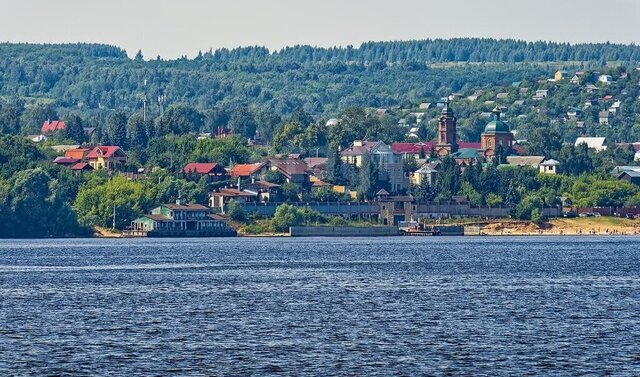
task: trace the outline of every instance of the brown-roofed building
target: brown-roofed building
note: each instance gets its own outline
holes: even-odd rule
[[[310,168],[303,160],[286,158],[271,158],[266,161],[266,164],[269,170],[280,172],[285,178],[287,182],[291,182],[302,186],[306,186],[309,184]]]
[[[273,183],[265,181],[253,181],[253,182],[242,184],[242,188],[244,192],[257,195],[259,202],[266,202],[275,201],[278,197],[280,193],[280,185]]]
[[[243,191],[233,188],[223,188],[215,192],[211,192],[209,200],[210,207],[221,212],[221,213],[225,213],[226,205],[230,200],[234,200],[238,202],[256,202],[259,194],[245,191]]]

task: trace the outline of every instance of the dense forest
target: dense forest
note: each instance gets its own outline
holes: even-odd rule
[[[509,84],[514,81],[534,80],[558,67],[604,67],[608,61],[628,63],[640,61],[640,48],[632,45],[602,44],[568,44],[485,39],[454,39],[399,42],[366,42],[359,47],[327,48],[296,46],[272,52],[262,47],[248,47],[204,52],[192,59],[163,60],[159,57],[145,60],[141,51],[131,60],[124,50],[113,46],[92,44],[42,45],[0,43],[0,95],[5,101],[18,100],[27,104],[48,104],[62,113],[71,111],[94,123],[100,123],[112,109],[131,111],[140,110],[145,97],[150,112],[157,114],[170,105],[185,104],[202,111],[213,112],[206,118],[205,127],[214,129],[228,120],[223,116],[217,116],[216,109],[230,113],[248,111],[257,116],[263,112],[284,116],[300,108],[315,116],[322,115],[330,116],[353,106],[372,107],[405,106],[410,103],[472,88]],[[28,124],[23,128],[33,131],[36,125]]]

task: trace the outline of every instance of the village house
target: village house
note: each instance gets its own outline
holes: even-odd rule
[[[41,134],[39,135],[27,135],[26,138],[36,143],[41,143],[47,140],[48,139],[47,136]]]
[[[277,184],[265,181],[254,181],[249,183],[245,183],[241,185],[243,192],[251,194],[256,196],[257,200],[264,203],[278,200],[280,194],[280,190],[281,186]]]
[[[610,75],[600,75],[598,78],[598,82],[599,82],[605,85],[609,85],[613,83],[613,77]]]
[[[623,103],[619,100],[616,100],[608,109],[610,113],[614,114],[618,113],[617,112],[620,108],[622,104]]]
[[[93,169],[97,170],[101,169],[110,170],[117,170],[127,163],[127,156],[121,148],[117,146],[95,146],[86,156],[86,160]]]
[[[258,194],[256,193],[243,191],[233,188],[222,188],[217,191],[210,194],[209,202],[209,206],[215,211],[222,213],[226,213],[226,207],[229,201],[233,200],[240,203],[252,202],[256,202],[258,199]]]
[[[535,94],[533,98],[535,100],[541,100],[548,97],[548,90],[536,90]]]
[[[434,185],[436,180],[437,171],[432,164],[425,164],[417,170],[410,175],[410,183],[415,186],[420,186],[424,181],[430,185]]]
[[[265,163],[255,163],[253,164],[237,164],[230,169],[230,174],[233,179],[252,180],[257,180],[261,179],[261,177],[265,170]]]
[[[41,127],[41,132],[44,136],[45,135],[51,134],[57,131],[62,131],[66,129],[66,125],[65,122],[57,120],[52,121],[48,120],[44,122],[43,123]]]
[[[535,168],[537,171],[545,159],[545,156],[507,156],[507,160],[506,162],[508,165],[524,167],[530,167]]]
[[[94,170],[88,163],[84,162],[78,162],[71,167],[71,170],[77,172],[86,172]]]
[[[582,144],[586,144],[588,148],[597,152],[603,151],[607,149],[607,141],[605,137],[579,137],[576,139],[575,146],[577,147]]]
[[[579,77],[576,73],[570,80],[570,83],[575,85],[579,85],[580,83],[580,75]]]
[[[585,89],[586,93],[590,94],[595,92],[599,90],[600,89],[596,86],[592,84],[587,84],[585,87]]]
[[[599,123],[602,125],[610,125],[611,114],[610,111],[606,110],[604,110],[599,112]]]
[[[615,177],[619,180],[624,180],[633,184],[640,186],[640,166],[617,166],[611,170],[611,175]]]
[[[265,166],[272,171],[278,172],[284,176],[287,183],[294,183],[300,186],[309,186],[310,169],[304,161],[297,158],[270,158],[265,162]]]
[[[539,172],[543,174],[550,174],[554,175],[559,173],[559,169],[560,163],[559,161],[553,159],[549,159],[540,164],[539,168]]]
[[[394,154],[400,154],[404,160],[412,156],[413,158],[418,159],[424,158],[429,156],[434,146],[434,142],[418,142],[416,143],[393,143],[391,147]]]
[[[381,174],[385,174],[389,182],[391,190],[395,192],[405,189],[408,186],[404,175],[401,156],[394,153],[391,147],[381,141],[374,142],[366,141],[354,141],[353,145],[349,148],[341,152],[341,159],[346,163],[350,164],[361,168],[364,156],[370,156],[372,160],[380,167]]]
[[[210,182],[215,182],[227,180],[230,178],[228,172],[223,167],[216,163],[189,163],[183,168],[183,172],[188,175],[207,176]]]
[[[569,107],[569,108],[567,112],[567,118],[570,120],[575,120],[582,114],[582,110],[578,108],[574,107]]]
[[[566,71],[562,70],[558,70],[554,75],[554,80],[557,81],[561,81],[567,78],[568,77],[568,73]]]
[[[132,236],[151,236],[160,237],[183,236],[234,236],[235,232],[227,226],[226,220],[222,217],[215,214],[211,214],[209,208],[198,204],[181,204],[179,201],[175,204],[164,204],[153,209],[150,214],[142,216],[132,221],[131,228],[127,233]]]

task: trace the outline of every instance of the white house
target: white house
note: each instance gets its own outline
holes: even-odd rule
[[[547,174],[557,174],[559,169],[560,163],[559,161],[553,159],[549,159],[540,164],[539,169],[540,173]]]
[[[598,81],[604,84],[609,85],[613,83],[613,79],[611,75],[600,75],[598,79]]]

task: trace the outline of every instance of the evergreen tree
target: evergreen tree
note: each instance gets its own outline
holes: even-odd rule
[[[375,162],[369,154],[365,154],[362,159],[360,170],[359,186],[357,191],[359,196],[364,199],[370,200],[374,198],[377,186],[378,186],[378,170],[377,166]]]
[[[78,143],[83,143],[86,139],[86,134],[84,130],[83,121],[79,116],[74,114],[71,114],[66,117],[65,122],[65,128],[63,132],[64,137],[68,139],[72,140]]]
[[[127,134],[130,145],[134,147],[142,147],[147,145],[148,140],[148,136],[147,132],[149,126],[145,123],[142,114],[135,113],[128,119],[127,126]]]
[[[122,112],[118,111],[117,113],[111,114],[107,120],[107,137],[110,144],[119,146],[122,148],[128,148],[127,131],[127,119],[126,115]]]
[[[339,185],[344,183],[344,179],[342,175],[342,161],[338,152],[338,148],[333,144],[329,146],[327,163],[326,161],[325,166],[325,174],[324,178],[329,182]]]

